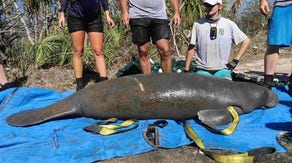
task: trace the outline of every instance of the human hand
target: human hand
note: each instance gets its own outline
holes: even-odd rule
[[[179,15],[174,15],[173,19],[173,23],[176,27],[180,26],[181,22],[181,19]]]
[[[268,16],[269,12],[270,12],[269,5],[267,1],[268,0],[261,0],[260,7],[259,8],[262,14],[266,16]]]
[[[122,22],[125,27],[125,28],[129,28],[129,25],[130,17],[129,13],[122,13]]]
[[[62,12],[60,13],[59,22],[59,27],[62,29],[64,29],[65,25],[65,19],[64,12]]]
[[[107,21],[110,28],[112,29],[115,25],[114,21],[110,18],[107,18]]]
[[[233,70],[234,70],[237,65],[238,65],[239,61],[240,60],[234,59],[232,61],[227,64],[226,65],[227,68],[232,71]]]

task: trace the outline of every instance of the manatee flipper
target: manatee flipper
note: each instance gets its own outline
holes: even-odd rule
[[[68,118],[74,115],[75,115],[76,118],[76,113],[78,113],[74,108],[69,110],[57,109],[59,110],[47,109],[51,107],[49,107],[45,109],[40,109],[28,110],[24,111],[11,115],[10,116],[6,118],[6,121],[9,125],[21,127],[30,126],[57,119],[62,118]]]
[[[231,122],[232,122],[233,118],[229,111],[226,109],[221,109],[213,110],[209,109],[211,110],[200,110],[197,114],[200,121],[204,124],[208,126],[219,126],[227,124]]]

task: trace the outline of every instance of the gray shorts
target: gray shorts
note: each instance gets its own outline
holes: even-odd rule
[[[150,39],[154,45],[156,41],[161,39],[170,38],[171,34],[170,26],[169,24],[169,20],[165,19],[142,18],[141,18],[132,18],[134,19],[130,19],[130,25],[132,33],[132,42],[135,44],[143,44],[150,41]]]
[[[68,29],[70,33],[77,31],[81,31],[80,30],[88,32],[100,32],[102,33],[104,29],[103,28],[103,24],[101,16],[99,14],[99,16],[83,18],[77,18],[69,16],[68,17]]]

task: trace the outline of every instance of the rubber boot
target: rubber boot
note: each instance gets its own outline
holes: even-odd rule
[[[76,78],[76,85],[77,83],[76,91],[78,91],[84,88],[85,86],[83,79],[84,78]]]
[[[274,75],[266,75],[265,73],[264,77],[264,81],[263,86],[271,90],[273,85],[273,81]]]

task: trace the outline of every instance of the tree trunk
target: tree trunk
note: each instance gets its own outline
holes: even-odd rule
[[[20,19],[25,28],[28,39],[30,41],[31,45],[34,45],[34,42],[31,36],[30,30],[29,29],[24,19],[21,17]],[[14,0],[14,6],[17,11],[19,11],[19,8],[17,3],[16,0]]]

